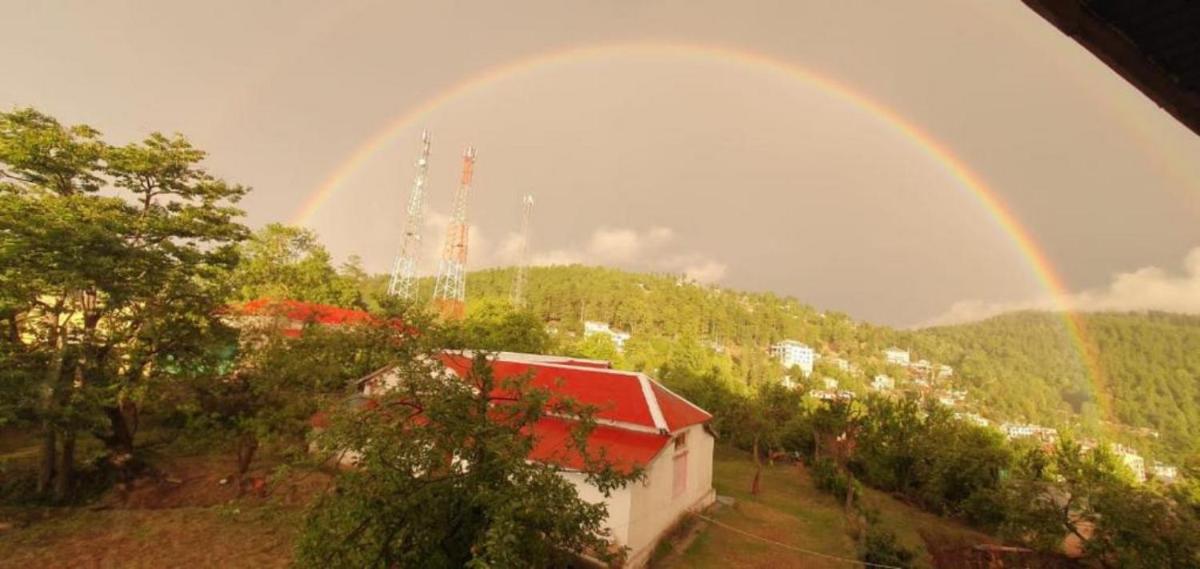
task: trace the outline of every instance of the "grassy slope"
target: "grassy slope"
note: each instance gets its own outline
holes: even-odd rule
[[[226,468],[227,456],[206,456],[172,461],[170,469],[186,480],[179,489],[163,494],[147,492],[132,502],[143,507],[100,509],[50,509],[28,508],[0,510],[0,521],[18,521],[18,528],[0,532],[0,569],[35,567],[285,567],[290,563],[293,542],[303,510],[298,503],[287,507],[255,499],[232,500],[215,481]],[[805,469],[790,464],[765,467],[760,496],[748,493],[755,466],[746,453],[720,446],[715,457],[714,484],[719,494],[738,499],[735,508],[722,508],[713,515],[725,524],[793,546],[849,558],[856,558],[856,547],[839,503],[813,486]],[[709,525],[680,557],[670,560],[668,567],[846,567],[845,563],[810,557]],[[931,532],[944,541],[975,543],[992,540],[981,534],[907,506],[870,490],[865,498],[906,546],[922,553],[921,566],[931,566],[920,532]]]
[[[734,508],[720,508],[713,516],[718,521],[748,532],[797,547],[843,557],[857,558],[856,546],[840,503],[815,488],[804,468],[792,465],[769,466],[764,469],[761,494],[753,496],[749,491],[755,467],[748,454],[726,448],[718,448],[714,466],[714,484],[719,495],[732,496],[738,501]],[[809,556],[744,536],[711,524],[683,555],[667,565],[671,567],[725,568],[754,567],[846,567],[846,563]],[[918,566],[931,567],[932,561],[920,532],[933,535],[943,542],[968,543],[994,542],[989,537],[949,521],[914,509],[878,492],[868,491],[865,499],[868,505],[880,511],[882,523],[894,531],[903,544],[919,553]]]

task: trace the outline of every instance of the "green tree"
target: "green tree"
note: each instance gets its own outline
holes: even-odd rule
[[[493,300],[472,306],[465,319],[460,323],[448,325],[446,346],[454,348],[463,348],[495,352],[506,351],[541,354],[549,352],[552,346],[551,339],[542,322],[531,312],[514,309],[508,301]]]
[[[312,508],[298,546],[298,562],[308,567],[537,567],[563,563],[573,552],[587,552],[602,559],[613,559],[603,526],[605,505],[585,503],[553,464],[526,460],[534,444],[528,429],[548,414],[572,418],[575,427],[568,443],[584,460],[587,479],[607,493],[639,475],[614,468],[586,446],[588,431],[595,425],[592,411],[564,401],[551,400],[546,392],[530,388],[526,377],[496,382],[484,355],[479,355],[465,380],[447,375],[429,356],[396,359],[397,387],[377,398],[367,410],[345,410],[333,417],[331,425],[317,440],[322,448],[355,452],[358,466],[339,475],[336,491],[323,496]]]
[[[0,272],[0,293],[9,325],[10,350],[36,355],[44,366],[36,409],[44,439],[38,488],[45,492],[53,479],[56,498],[68,500],[73,488],[76,435],[82,428],[95,433],[107,446],[109,463],[126,476],[139,464],[132,450],[142,404],[156,396],[162,383],[172,380],[166,363],[191,357],[200,338],[214,327],[228,272],[236,262],[235,244],[246,235],[238,219],[242,213],[233,206],[247,190],[210,176],[200,165],[205,155],[180,136],[149,135],[145,140],[114,148],[104,143],[96,130],[83,126],[67,127],[36,111],[28,109],[0,114]]]
[[[359,288],[364,280],[362,268],[352,260],[343,266],[341,274],[333,267],[331,255],[319,241],[315,233],[308,229],[272,223],[259,230],[243,244],[240,251],[242,259],[233,276],[237,299],[250,300],[260,298],[287,299],[328,304],[345,307],[365,305]]]

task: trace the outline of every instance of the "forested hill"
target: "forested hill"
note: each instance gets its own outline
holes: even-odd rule
[[[633,334],[621,364],[651,372],[665,365],[714,370],[738,385],[778,380],[782,371],[768,359],[766,347],[786,337],[806,342],[824,354],[836,354],[857,364],[868,378],[876,372],[897,373],[880,362],[881,351],[892,344],[911,349],[914,357],[955,367],[954,387],[968,389],[971,408],[999,420],[1021,420],[1076,430],[1084,435],[1115,434],[1123,441],[1175,456],[1194,451],[1200,440],[1200,317],[1163,314],[1089,314],[1081,317],[1098,349],[1105,385],[1094,386],[1060,315],[1034,312],[1013,313],[970,324],[905,331],[853,320],[845,314],[819,310],[790,297],[702,286],[673,275],[638,274],[609,268],[572,266],[530,268],[526,298],[527,306],[567,344],[578,339],[583,320],[598,320]],[[472,272],[468,279],[469,310],[508,299],[515,272],[508,268]],[[818,370],[854,387],[861,379],[840,376],[827,368]],[[1114,425],[1108,421],[1159,432],[1159,437]]]
[[[1077,412],[1085,427],[1097,427],[1107,406],[1116,422],[1160,432],[1158,442],[1176,453],[1194,448],[1200,439],[1200,317],[1160,313],[1126,314],[1106,313],[1081,315],[1087,333],[1096,346],[1102,375],[1102,385],[1090,380],[1077,350],[1065,333],[1062,315],[1032,312],[1006,314],[980,322],[922,330],[910,335],[913,350],[956,366],[963,381],[983,405],[1012,415],[1047,421],[1051,416]]]

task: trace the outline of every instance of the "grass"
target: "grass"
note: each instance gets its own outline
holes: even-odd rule
[[[778,465],[764,468],[759,496],[749,493],[755,467],[748,453],[719,447],[714,458],[714,485],[719,495],[732,497],[738,500],[734,508],[720,508],[713,516],[718,521],[748,532],[797,547],[843,557],[856,558],[856,544],[849,536],[847,523],[840,504],[832,497],[817,490],[808,478],[806,471],[798,467]],[[710,525],[677,562],[678,567],[716,568],[763,567],[846,567],[845,563],[808,556]]]
[[[18,527],[0,531],[0,569],[36,567],[286,567],[291,561],[294,538],[300,526],[305,499],[286,501],[237,499],[217,480],[228,473],[229,456],[209,454],[168,459],[169,470],[185,481],[180,487],[152,487],[137,493],[128,503],[105,509],[31,507],[0,509],[0,522],[15,522]],[[736,498],[736,506],[719,508],[712,516],[726,525],[796,547],[852,559],[857,558],[857,546],[840,502],[815,488],[805,468],[794,465],[765,466],[759,496],[749,493],[755,467],[748,453],[718,446],[714,460],[714,485],[719,495]],[[708,524],[681,554],[665,546],[655,556],[661,567],[713,568],[786,567],[845,568],[847,563],[810,556]],[[922,535],[935,535],[940,543],[974,543],[993,541],[984,535],[947,520],[920,511],[879,492],[868,490],[862,499],[879,512],[882,524],[894,531],[901,543],[918,553],[918,567],[933,567]],[[10,439],[1,451],[21,453],[23,449]],[[301,496],[311,496],[317,486],[301,489]],[[305,484],[324,485],[319,478]]]
[[[724,447],[718,447],[714,461],[714,485],[719,495],[734,497],[736,506],[719,508],[712,516],[716,520],[747,532],[796,547],[857,560],[857,546],[841,503],[816,488],[803,467],[795,465],[764,466],[760,495],[749,493],[755,467],[750,454]],[[681,557],[673,559],[669,567],[725,568],[784,567],[845,568],[846,563],[808,555],[770,544],[710,524]],[[862,498],[867,506],[879,510],[881,523],[896,533],[900,543],[918,553],[916,567],[933,567],[933,559],[926,547],[922,534],[937,536],[939,542],[968,543],[995,542],[990,537],[953,522],[916,509],[879,492],[868,489]]]
[[[109,510],[95,511],[84,509],[53,513],[49,519],[0,535],[0,568],[69,567],[285,567],[291,562],[292,539],[300,520],[297,512],[271,508],[257,508],[236,516],[225,515],[216,508],[184,508],[151,510]]]

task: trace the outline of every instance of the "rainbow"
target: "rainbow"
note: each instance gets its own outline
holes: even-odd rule
[[[485,69],[454,84],[406,111],[359,145],[303,202],[290,223],[305,226],[325,202],[344,184],[346,180],[387,143],[413,126],[415,122],[440,107],[472,91],[522,74],[591,59],[619,56],[667,56],[733,64],[782,76],[816,89],[845,103],[891,127],[932,159],[975,198],[1028,262],[1033,275],[1054,300],[1057,307],[1064,316],[1066,329],[1078,351],[1097,395],[1105,394],[1103,376],[1095,349],[1082,320],[1072,309],[1066,287],[1045,253],[1001,198],[975,173],[941,142],[896,111],[835,79],[758,52],[719,46],[676,43],[655,43],[633,42],[573,48],[536,55]],[[1101,396],[1101,405],[1106,415],[1108,405]]]

